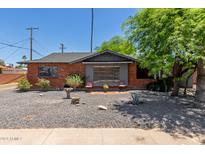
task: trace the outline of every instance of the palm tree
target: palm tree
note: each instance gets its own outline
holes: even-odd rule
[[[22,58],[23,61],[25,62],[27,58],[26,55],[23,55]]]
[[[202,101],[200,102],[205,102],[205,70],[203,61],[202,59],[198,61],[197,70],[197,78],[196,89],[196,93],[195,95],[197,100]]]

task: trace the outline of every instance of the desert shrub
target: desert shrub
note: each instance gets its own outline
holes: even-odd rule
[[[49,90],[50,86],[50,81],[45,79],[38,79],[38,82],[35,84],[42,89],[40,90],[45,90],[43,91],[48,90]]]
[[[21,91],[28,91],[32,86],[27,79],[23,78],[24,79],[19,80],[18,85],[18,89]]]
[[[68,76],[67,76],[65,80],[66,80],[66,84],[75,89],[76,88],[81,87],[79,86],[83,85],[84,82],[82,77],[80,75],[76,74],[72,74]]]

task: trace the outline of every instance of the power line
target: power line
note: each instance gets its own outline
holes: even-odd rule
[[[21,49],[17,49],[13,51],[10,55],[5,58],[5,60],[7,60],[12,56],[19,50]]]
[[[34,52],[39,55],[43,57],[44,55],[37,51],[33,49],[33,53]]]
[[[17,49],[13,51],[10,55],[5,58],[6,61],[8,59],[15,54],[19,49],[20,51],[20,48],[17,48]],[[37,51],[33,49],[33,52],[37,54],[38,55],[39,55],[43,57],[45,55],[43,55]],[[27,49],[28,49],[28,48],[27,47]]]
[[[21,43],[27,40],[28,40],[28,38],[14,43],[12,44],[9,45],[13,45]],[[10,46],[7,45],[5,46],[0,48],[0,50],[6,48]],[[6,42],[5,44],[7,44]],[[8,44],[9,44],[9,43],[8,42]]]
[[[7,46],[5,47],[10,47],[17,48],[17,49],[13,51],[10,55],[5,58],[6,61],[8,59],[15,54],[19,49],[29,50],[29,48],[27,48],[19,46],[13,45],[19,43],[20,43],[26,40],[27,39],[20,41],[13,44],[3,43],[5,42],[0,42],[0,44]],[[32,50],[33,52],[41,56],[45,56],[44,55],[37,51],[33,49]]]
[[[10,55],[5,58],[6,61],[8,59],[15,54],[18,50],[20,50],[18,47],[17,49],[13,51]],[[25,42],[21,45],[25,45],[27,43]]]
[[[0,44],[5,45],[11,47],[22,49],[28,50],[30,48],[20,47],[22,46],[17,46],[15,45],[2,42],[0,42]]]
[[[33,37],[33,41],[37,44],[38,44],[40,48],[47,50],[49,50],[38,41],[34,38]]]

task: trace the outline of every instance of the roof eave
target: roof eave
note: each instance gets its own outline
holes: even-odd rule
[[[42,63],[65,63],[72,64],[69,62],[61,62],[55,61],[51,62],[47,61],[31,61],[27,62],[17,62],[17,64],[29,64]]]
[[[82,64],[126,64],[133,63],[133,61],[129,61],[115,62],[108,62],[104,61],[106,62],[82,62]]]
[[[77,59],[74,60],[69,62],[64,62],[60,61],[62,62],[55,61],[49,62],[51,61],[36,61],[38,60],[34,61],[29,61],[17,62],[17,64],[23,64],[38,63],[65,63],[72,64],[80,62],[82,62],[87,59],[100,55],[106,53],[106,52],[111,53],[118,56],[126,58],[129,60],[134,61],[132,62],[137,62],[137,60],[135,58],[125,55],[109,50],[106,50],[102,52],[96,52],[90,55]]]
[[[118,56],[120,56],[131,60],[135,62],[137,62],[137,60],[136,59],[126,55],[120,54],[116,52],[110,50],[106,50],[102,52],[97,52],[85,57],[72,61],[71,64],[84,61],[85,60],[89,58],[95,57],[96,56],[106,53],[106,52],[114,54]]]

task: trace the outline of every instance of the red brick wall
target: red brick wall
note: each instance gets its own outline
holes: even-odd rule
[[[27,77],[29,81],[32,85],[35,85],[38,80],[38,67],[41,66],[57,66],[58,68],[58,77],[56,78],[44,78],[50,80],[51,84],[51,86],[57,88],[61,88],[63,87],[65,83],[65,79],[67,75],[74,73],[79,73],[83,75],[85,74],[85,66],[83,64],[79,63],[74,64],[60,63],[54,63],[56,64],[48,63],[30,63],[32,64],[28,64],[28,70]]]
[[[128,64],[128,86],[131,88],[142,89],[146,89],[147,84],[151,83],[152,82],[156,80],[152,79],[137,79],[137,70],[136,63],[130,63],[132,64]]]
[[[84,65],[80,63],[73,64],[61,63],[54,63],[56,64],[48,63],[30,63],[32,64],[28,64],[28,70],[27,77],[30,83],[35,86],[38,80],[38,71],[39,66],[57,66],[58,68],[58,77],[56,78],[44,78],[50,80],[51,84],[51,86],[57,88],[61,88],[63,87],[65,83],[65,79],[67,75],[74,73],[79,73],[83,75],[85,75],[85,65]],[[128,87],[130,88],[141,89],[145,89],[147,84],[154,81],[155,80],[149,79],[137,79],[136,69],[136,64],[134,63],[130,64],[128,64]]]

